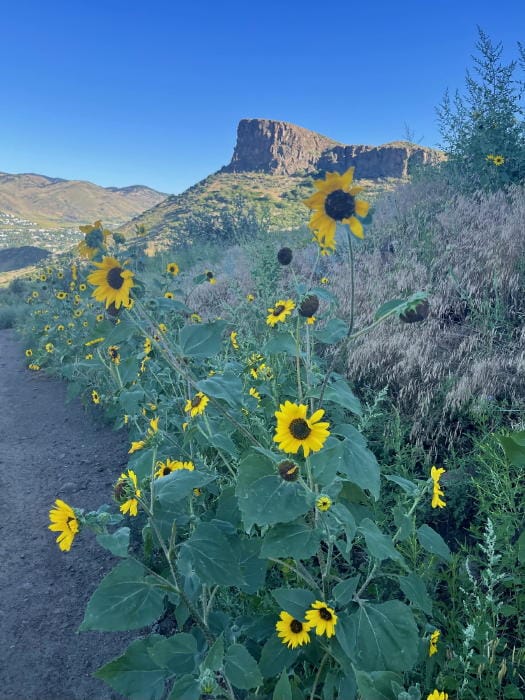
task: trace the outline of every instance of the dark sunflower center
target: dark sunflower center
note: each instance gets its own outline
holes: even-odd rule
[[[114,348],[110,348],[109,353],[112,358],[115,359],[118,357],[118,350]]]
[[[355,213],[355,200],[354,196],[342,190],[336,190],[330,193],[326,198],[324,207],[327,215],[336,221],[340,221],[351,216]]]
[[[286,307],[283,305],[278,305],[278,306],[274,308],[273,314],[274,316],[278,316],[284,311]]]
[[[164,476],[169,474],[171,473],[171,469],[170,471],[169,467],[165,466],[163,469],[162,473]]]
[[[191,406],[195,408],[199,406],[201,402],[201,398],[200,396],[196,396],[192,399]]]
[[[303,631],[303,624],[299,621],[295,619],[293,619],[290,624],[290,628],[293,633],[298,634]]]
[[[69,529],[71,529],[71,525],[70,524],[75,522],[75,518],[74,518],[70,516],[70,517],[67,518],[67,525]]]
[[[322,619],[326,621],[328,621],[332,620],[332,615],[328,610],[328,609],[323,607],[319,609],[319,614]]]
[[[293,437],[299,440],[305,439],[311,434],[311,429],[308,424],[307,421],[302,418],[297,418],[292,420],[289,426],[289,430]]]
[[[214,275],[213,276],[213,272],[209,271],[206,273],[207,279],[212,279]]]
[[[110,287],[117,290],[121,288],[124,282],[124,279],[121,274],[122,268],[118,267],[114,267],[109,270],[107,274],[107,282]]]

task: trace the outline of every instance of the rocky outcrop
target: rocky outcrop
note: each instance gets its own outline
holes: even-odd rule
[[[406,142],[396,142],[378,146],[356,145],[345,145],[309,130],[286,122],[260,119],[244,119],[239,122],[237,133],[237,141],[230,165],[223,167],[222,172],[259,172],[289,175],[327,170],[341,172],[352,166],[356,167],[355,178],[377,179],[382,178],[404,178],[409,175],[414,166],[421,164],[433,164],[444,159],[444,154],[440,151]]]

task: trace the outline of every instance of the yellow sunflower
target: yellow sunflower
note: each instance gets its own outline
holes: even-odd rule
[[[312,604],[310,609],[305,614],[306,619],[310,626],[315,629],[317,635],[321,635],[325,634],[329,638],[335,634],[335,626],[338,619],[334,610],[323,602],[317,600]]]
[[[436,629],[432,633],[430,637],[429,644],[429,657],[430,657],[438,652],[437,643],[440,636],[440,630]]]
[[[48,527],[51,531],[56,531],[61,533],[56,540],[61,551],[70,551],[75,536],[79,530],[79,525],[74,509],[60,499],[56,499],[54,508],[49,511],[49,515],[51,523]]]
[[[93,272],[88,276],[87,281],[96,287],[92,294],[98,302],[105,302],[106,308],[113,304],[117,310],[123,305],[129,304],[130,298],[130,290],[134,286],[133,279],[133,272],[129,270],[124,269],[116,259],[109,256],[105,256],[101,263],[93,263],[99,269]]]
[[[317,509],[321,511],[325,511],[329,510],[332,505],[332,501],[329,496],[324,495],[322,495],[317,499],[316,504]]]
[[[184,470],[193,471],[195,468],[194,464],[190,461],[186,462],[176,460],[172,460],[167,458],[165,462],[159,461],[156,465],[158,468],[154,475],[155,478],[160,478],[168,475],[174,471],[180,470]]]
[[[364,238],[363,227],[357,216],[363,218],[367,216],[369,209],[369,204],[365,201],[356,199],[355,195],[362,191],[363,187],[351,187],[355,167],[351,167],[343,174],[333,172],[327,173],[325,179],[314,180],[314,185],[318,191],[304,202],[313,212],[309,224],[322,251],[326,253],[335,250],[335,236],[337,223],[347,224],[354,235],[359,238]]]
[[[440,479],[442,475],[446,470],[443,468],[436,468],[434,465],[431,469],[431,478],[433,482],[433,493],[431,505],[433,509],[437,507],[442,508],[446,506],[446,502],[440,497],[444,496],[444,493],[440,486]]]
[[[92,399],[92,402],[95,404],[99,404],[100,402],[100,397],[97,391],[95,390],[93,390],[91,395]]]
[[[103,229],[101,220],[99,220],[92,225],[79,226],[79,230],[86,235],[85,236],[84,240],[79,243],[77,248],[80,255],[89,259],[91,259],[102,249],[106,247],[106,240],[112,233],[107,229]]]
[[[174,295],[173,293],[168,291],[169,292],[165,292],[164,297],[168,299],[174,299]]]
[[[203,392],[198,392],[192,399],[188,399],[185,406],[185,412],[189,412],[192,418],[196,416],[203,413],[209,401],[209,397],[202,393]]]
[[[328,422],[319,422],[326,411],[320,409],[313,413],[311,417],[307,419],[307,406],[303,404],[298,405],[287,400],[275,414],[277,421],[276,433],[273,440],[279,444],[279,448],[284,452],[296,454],[301,446],[305,457],[311,452],[319,451],[330,434]]]
[[[286,319],[292,312],[295,307],[295,304],[293,300],[288,299],[288,300],[278,300],[273,308],[268,308],[267,324],[273,327],[279,322],[284,322]]]
[[[112,362],[117,365],[121,364],[120,363],[120,358],[119,347],[115,345],[113,345],[108,348],[108,353]]]
[[[495,166],[500,166],[504,164],[505,163],[505,159],[503,156],[499,155],[495,156],[494,156],[492,160]]]
[[[312,626],[307,623],[298,620],[284,610],[280,614],[280,619],[276,624],[277,636],[281,639],[282,643],[293,649],[299,646],[310,643],[309,629]]]
[[[166,271],[171,274],[175,276],[179,274],[179,267],[177,263],[176,262],[172,262],[167,264]]]
[[[441,692],[436,689],[432,692],[432,693],[427,696],[427,700],[448,700],[448,696],[449,697],[447,693],[442,691]]]
[[[232,331],[230,334],[230,341],[233,348],[237,350],[239,347],[237,336],[238,335],[236,331]]]
[[[123,485],[123,496],[128,499],[120,505],[120,511],[124,514],[129,513],[130,516],[137,516],[139,502],[138,500],[141,496],[141,491],[138,487],[136,473],[129,468],[127,474],[122,473],[117,485]]]

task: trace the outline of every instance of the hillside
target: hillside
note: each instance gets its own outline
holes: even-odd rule
[[[147,232],[164,239],[185,238],[195,217],[207,215],[230,206],[239,198],[267,217],[270,227],[283,229],[298,227],[307,221],[308,212],[301,201],[310,194],[312,177],[327,171],[343,171],[355,165],[355,177],[366,186],[368,200],[373,201],[380,193],[391,190],[399,183],[407,180],[415,166],[437,162],[445,158],[440,151],[405,142],[395,142],[381,146],[345,145],[309,130],[285,122],[257,119],[243,119],[239,123],[235,148],[231,162],[216,173],[209,176],[179,195],[173,195],[123,225],[120,230],[127,235],[133,235],[136,226],[144,226]]]
[[[33,173],[15,174],[0,172],[0,211],[33,222],[39,226],[51,228],[64,227],[73,227],[102,218],[106,225],[119,225],[165,199],[166,195],[146,186],[136,185],[122,188],[110,187],[106,188],[87,181],[59,179]]]

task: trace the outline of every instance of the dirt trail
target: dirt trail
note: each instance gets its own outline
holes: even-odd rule
[[[84,533],[76,539],[70,552],[61,552],[55,542],[55,534],[47,530],[49,509],[58,497],[77,507],[95,509],[110,498],[112,485],[126,462],[126,436],[114,432],[88,413],[78,401],[65,403],[66,386],[62,383],[26,369],[23,349],[12,331],[3,330],[0,337],[0,700],[113,700],[120,697],[102,682],[90,677],[93,671],[122,652],[136,635],[85,632],[76,634],[87,601],[105,573],[115,565],[116,560],[97,545],[91,533]]]

